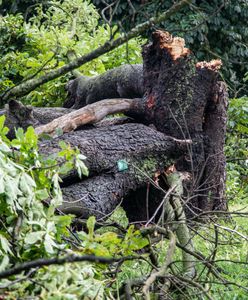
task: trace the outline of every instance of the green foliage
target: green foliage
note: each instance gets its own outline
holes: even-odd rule
[[[234,214],[231,219],[222,221],[218,220],[218,232],[219,242],[217,248],[215,260],[217,261],[215,266],[220,271],[220,275],[226,280],[233,284],[225,285],[217,284],[216,278],[213,274],[209,275],[206,269],[205,271],[203,266],[197,266],[197,274],[201,274],[201,282],[208,281],[208,287],[211,291],[211,295],[213,299],[218,300],[226,299],[227,300],[242,300],[247,298],[247,291],[241,288],[242,285],[245,289],[248,285],[247,268],[246,261],[247,263],[247,251],[248,243],[247,239],[243,239],[241,235],[247,236],[248,232],[247,216],[241,214],[240,216]],[[214,250],[213,250],[215,246],[214,241],[216,238],[216,229],[213,224],[206,224],[198,229],[198,233],[193,240],[195,248],[207,257],[211,256]],[[229,208],[231,212],[247,213],[247,206],[232,203]],[[200,299],[196,296],[191,298],[194,299]]]
[[[70,227],[74,216],[56,214],[56,209],[62,204],[62,193],[60,187],[60,175],[65,174],[74,168],[78,170],[79,175],[88,176],[88,170],[83,162],[86,158],[77,149],[73,149],[64,142],[60,142],[61,151],[56,154],[45,157],[39,154],[38,139],[33,128],[29,127],[26,132],[19,128],[16,132],[16,138],[11,141],[6,137],[8,130],[4,125],[5,116],[1,116],[0,121],[0,211],[1,215],[0,230],[0,272],[18,263],[29,261],[39,258],[52,257],[65,254],[83,255],[88,254],[109,257],[136,255],[137,251],[142,249],[148,245],[148,240],[141,236],[140,232],[131,225],[123,235],[110,230],[95,230],[96,221],[94,216],[89,218],[86,225],[88,233],[81,231],[71,234]],[[72,265],[52,266],[32,272],[32,281],[24,280],[26,275],[20,275],[12,278],[1,280],[0,288],[5,287],[6,295],[5,299],[23,298],[30,297],[34,299],[78,299],[82,297],[106,299],[106,293],[112,293],[106,288],[105,284],[113,280],[104,274],[108,267],[100,264],[95,265],[88,263],[76,263]],[[127,227],[127,219],[123,210],[119,208],[110,218],[110,222],[117,222],[118,216],[122,216],[121,226]]]
[[[235,199],[235,201],[248,198],[248,98],[246,97],[236,99],[231,99],[230,102],[228,112],[228,124],[227,133],[226,144],[227,166],[227,193],[230,200]]]
[[[248,2],[245,0],[238,1],[234,0],[223,1],[219,0],[193,0],[191,5],[187,6],[172,16],[164,22],[151,29],[145,34],[146,38],[154,29],[161,28],[175,35],[183,37],[186,41],[186,45],[193,51],[198,60],[209,60],[217,58],[221,58],[223,62],[223,75],[228,84],[233,97],[247,95],[248,91],[248,86],[244,79],[245,74],[248,70],[248,46]],[[114,6],[113,1],[109,0],[104,1],[98,0],[92,0],[100,10],[105,9],[105,15],[114,22],[121,22],[124,29],[127,30],[151,17],[160,13],[171,7],[176,2],[171,0],[159,1],[161,0],[145,1],[134,0],[131,2],[123,0],[119,1]],[[112,2],[112,6],[108,5]]]
[[[49,7],[45,10],[42,3],[33,7],[35,14],[25,22],[21,14],[0,17],[0,23],[1,43],[0,52],[1,56],[0,61],[0,72],[1,76],[0,85],[0,93],[4,93],[7,89],[29,78],[42,75],[52,70],[62,66],[68,62],[67,52],[73,49],[77,56],[80,56],[88,53],[106,42],[110,37],[111,32],[109,26],[98,26],[99,16],[93,5],[86,1],[76,0],[71,1],[69,0],[62,1],[54,0],[49,2]],[[140,40],[133,40],[128,43],[128,48],[124,45],[115,50],[110,53],[92,61],[80,68],[82,74],[91,76],[99,74],[110,68],[126,63],[136,63],[141,61]],[[47,83],[33,91],[24,99],[24,103],[40,106],[60,106],[64,101],[66,96],[65,87],[66,82],[70,79],[70,73],[57,79]]]
[[[72,170],[77,160],[81,163],[77,166],[82,174],[87,175],[87,170],[82,160],[84,158],[77,149],[73,150],[68,146],[63,145],[63,149],[55,156],[46,158],[40,155],[38,149],[38,139],[32,127],[29,127],[25,133],[20,128],[16,132],[16,138],[10,142],[6,136],[8,130],[4,125],[4,115],[0,119],[0,182],[1,238],[1,246],[0,251],[1,261],[0,270],[4,269],[8,264],[19,260],[23,261],[39,257],[49,256],[60,250],[67,248],[66,244],[61,241],[61,234],[68,234],[65,229],[71,222],[71,216],[56,216],[54,213],[56,209],[62,202],[62,195],[59,183],[60,179],[59,175],[64,173],[66,164],[66,171]],[[43,205],[49,200],[49,206]]]

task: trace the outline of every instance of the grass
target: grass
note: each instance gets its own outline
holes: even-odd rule
[[[210,259],[215,251],[214,261],[217,268],[219,276],[229,283],[224,284],[220,279],[215,278],[202,263],[196,262],[197,276],[197,281],[203,285],[208,291],[213,300],[239,300],[248,299],[248,225],[247,216],[243,215],[233,214],[231,219],[220,219],[216,221],[216,225],[212,223],[206,223],[197,226],[197,234],[194,235],[193,240],[195,251],[203,254],[206,258]],[[128,262],[123,266],[122,271],[118,277],[120,283],[132,278],[140,278],[149,274],[151,269],[149,265],[143,262],[136,263]],[[172,299],[183,300],[193,300],[197,299],[203,300],[207,299],[205,295],[194,288],[189,288],[187,294],[172,293]],[[157,253],[159,256],[159,262],[163,263],[167,251],[168,241],[166,240],[159,243],[156,248]],[[178,261],[173,265],[173,269],[181,275],[182,263],[178,262],[181,258],[181,252],[178,248],[174,257],[174,261]],[[240,204],[232,204],[229,208],[230,212],[248,213],[248,208]],[[141,294],[136,294],[136,299],[142,299]],[[218,243],[217,249],[216,242]]]

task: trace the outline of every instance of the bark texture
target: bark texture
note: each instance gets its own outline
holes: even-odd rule
[[[85,217],[94,214],[99,218],[107,215],[123,200],[123,205],[132,221],[140,221],[149,219],[161,202],[167,187],[165,182],[163,188],[158,186],[160,178],[164,177],[164,170],[170,168],[190,174],[190,179],[184,185],[184,196],[187,200],[188,212],[196,214],[202,211],[226,208],[225,189],[225,157],[223,151],[226,126],[227,95],[225,85],[219,81],[218,70],[222,63],[218,60],[196,63],[192,54],[185,46],[183,38],[173,38],[168,32],[156,31],[153,36],[153,41],[143,48],[143,81],[145,93],[142,99],[109,99],[94,103],[65,115],[66,109],[56,110],[56,114],[60,117],[51,122],[55,114],[49,114],[45,109],[16,108],[15,102],[10,105],[9,112],[20,121],[20,111],[24,109],[25,122],[35,121],[38,126],[43,122],[49,124],[37,128],[38,133],[44,132],[53,133],[55,128],[59,127],[66,131],[81,129],[81,125],[97,122],[109,113],[124,112],[142,125],[135,123],[120,125],[117,119],[111,127],[111,121],[104,120],[94,128],[67,133],[50,141],[42,142],[40,146],[43,153],[53,153],[59,150],[58,141],[62,139],[74,146],[78,147],[87,157],[86,165],[89,169],[90,176],[80,181],[74,171],[64,178],[63,189],[65,202],[60,209],[67,213],[73,213]],[[99,91],[97,84],[95,89],[90,90],[92,102]],[[109,73],[105,77],[111,79]],[[125,166],[120,169],[120,163]]]
[[[156,172],[162,172],[187,150],[188,141],[181,141],[165,135],[151,128],[141,124],[123,124],[125,125],[111,126],[76,132],[65,134],[61,137],[40,143],[40,148],[44,154],[49,154],[58,152],[59,148],[58,143],[62,139],[71,144],[72,147],[77,146],[87,158],[86,164],[90,172],[89,178],[79,182],[76,172],[70,174],[64,181],[63,193],[64,197],[64,205],[60,208],[63,212],[76,214],[86,218],[91,212],[98,217],[102,217],[109,213],[126,197],[133,191],[146,186],[149,177],[153,178]],[[127,166],[126,170],[121,170],[118,166],[119,162],[125,162]],[[151,205],[150,210],[156,209]],[[131,214],[135,213],[126,209]]]
[[[187,186],[187,197],[192,197],[191,206],[197,213],[202,208],[208,207],[204,203],[210,203],[210,207],[220,207],[218,203],[224,203],[224,175],[225,163],[223,151],[226,119],[226,109],[225,102],[227,98],[224,86],[218,84],[219,77],[218,73],[221,63],[218,59],[209,63],[203,62],[199,63],[195,63],[194,58],[190,51],[184,47],[184,40],[180,38],[174,38],[168,33],[160,31],[156,31],[153,36],[153,42],[144,47],[143,51],[144,71],[144,87],[146,91],[145,98],[145,119],[149,122],[154,124],[158,130],[168,135],[181,139],[191,139],[193,144],[188,147],[188,152],[183,160],[178,160],[175,167],[180,171],[186,171],[190,172],[192,177],[191,184]],[[218,179],[218,193],[215,186],[210,185],[212,181]],[[214,100],[217,94],[225,95],[218,101]],[[213,153],[221,153],[221,160],[219,161],[220,156],[213,158]],[[218,130],[218,135],[213,134]],[[206,159],[210,156],[213,159]],[[219,183],[219,179],[223,182]]]
[[[36,127],[51,122],[51,121],[69,113],[73,111],[72,109],[61,108],[57,107],[43,108],[28,106],[23,105],[21,102],[14,100],[10,100],[4,109],[0,109],[0,115],[5,115],[6,117],[5,125],[10,129],[9,134],[8,133],[9,138],[14,138],[15,129],[21,127],[27,129],[28,126],[32,126]]]
[[[135,65],[124,65],[110,70],[100,75],[93,77],[81,76],[71,81],[67,85],[68,95],[68,99],[64,102],[64,107],[70,107],[78,109],[87,105],[104,99],[115,98],[137,98],[142,97],[144,92],[143,87],[143,67],[140,63]]]
[[[205,136],[205,141],[204,145],[206,162],[205,163],[204,173],[203,177],[205,181],[201,181],[204,187],[208,192],[207,199],[204,196],[204,200],[199,203],[199,207],[204,211],[209,210],[209,211],[216,210],[227,210],[227,204],[225,200],[225,196],[226,166],[226,160],[224,152],[225,137],[227,118],[228,95],[226,86],[224,82],[216,82],[213,88],[211,97],[209,99],[205,112],[204,125],[203,125]]]
[[[82,126],[82,125],[94,123],[101,121],[104,117],[110,114],[128,112],[136,111],[134,112],[138,113],[142,108],[142,102],[140,97],[136,99],[106,99],[103,101],[94,104],[88,105],[78,110],[75,110],[52,121],[47,124],[40,126],[36,128],[36,133],[39,134],[45,133],[53,135],[55,134],[57,129],[61,129],[63,133],[73,131]]]

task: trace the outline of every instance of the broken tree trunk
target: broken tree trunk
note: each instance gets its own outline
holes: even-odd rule
[[[41,143],[40,148],[44,154],[48,154],[55,153],[59,151],[58,141],[63,140],[67,142],[72,146],[77,146],[87,158],[86,164],[90,172],[89,177],[80,182],[75,171],[70,176],[64,179],[64,187],[62,188],[64,201],[64,205],[60,209],[65,213],[72,213],[82,217],[87,217],[91,214],[95,214],[98,218],[105,216],[114,210],[117,205],[131,192],[145,186],[149,179],[154,177],[154,174],[158,171],[162,172],[178,158],[186,152],[189,141],[181,141],[165,135],[149,127],[139,124],[126,124],[122,125],[105,127],[71,133]],[[156,208],[156,205],[150,205],[149,208],[152,214]],[[139,213],[135,212],[137,218]],[[129,214],[134,214],[130,210]]]
[[[212,61],[209,63],[204,62],[196,64],[190,51],[184,47],[184,40],[180,38],[173,38],[170,34],[160,31],[156,31],[153,36],[153,43],[146,45],[143,50],[144,70],[145,108],[144,111],[146,120],[155,125],[158,130],[168,135],[181,139],[191,139],[193,144],[189,146],[187,154],[183,160],[177,161],[176,168],[180,171],[186,171],[190,172],[192,177],[191,184],[187,186],[186,198],[191,197],[191,209],[199,213],[201,208],[212,208],[225,209],[224,184],[225,160],[223,152],[226,118],[226,106],[227,96],[224,86],[217,83],[219,78],[218,71],[221,65],[219,60]],[[215,101],[216,94],[220,93],[222,96]],[[213,187],[211,181],[218,179]],[[212,155],[217,152],[219,155]],[[216,171],[218,175],[212,173]],[[211,155],[211,159],[207,158]]]
[[[203,127],[205,135],[204,145],[205,155],[205,163],[202,185],[202,189],[207,191],[207,200],[205,196],[202,202],[200,200],[199,207],[202,211],[222,210],[227,210],[227,204],[225,200],[226,163],[224,151],[225,136],[227,119],[227,112],[228,98],[226,86],[224,82],[216,82],[206,107],[205,112],[204,124]]]

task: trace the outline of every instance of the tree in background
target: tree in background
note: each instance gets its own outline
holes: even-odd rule
[[[223,62],[223,76],[229,87],[230,94],[234,97],[247,95],[248,91],[247,81],[245,82],[245,75],[248,71],[248,2],[244,0],[239,1],[231,0],[202,0],[204,1],[194,0],[192,4],[183,8],[179,13],[149,29],[149,33],[155,28],[161,28],[184,38],[190,49],[193,50],[198,60],[209,60],[215,58],[221,58]],[[108,0],[104,1],[100,0],[93,0],[93,2],[99,10],[104,20],[111,24],[117,23],[122,31],[128,30],[138,23],[142,22],[168,8],[172,5],[173,1],[169,0],[164,1],[152,0],[146,0],[140,1],[136,0],[128,1],[124,0],[116,1]],[[143,35],[147,36],[147,32]]]
[[[213,58],[221,58],[224,63],[223,72],[223,76],[229,87],[229,92],[232,97],[238,97],[247,94],[248,85],[247,84],[248,60],[248,4],[246,0],[237,1],[233,0],[202,0],[204,1],[194,0],[191,5],[187,6],[178,13],[172,16],[167,20],[153,26],[143,35],[147,37],[151,31],[158,28],[162,28],[178,36],[183,36],[189,47],[195,54],[198,60],[209,60]],[[106,0],[92,0],[102,17],[98,20],[100,24],[107,23],[111,26],[118,25],[121,32],[130,30],[132,27],[169,8],[175,2],[170,0],[163,1],[153,0],[145,0],[141,1],[135,0],[122,0],[118,1]],[[20,0],[11,1],[3,0],[0,9],[2,15],[9,13],[15,14],[21,12],[26,20],[37,14],[37,5],[42,5],[44,14],[48,8],[54,5],[54,1]],[[67,1],[58,1],[57,5],[63,5],[62,3]]]

